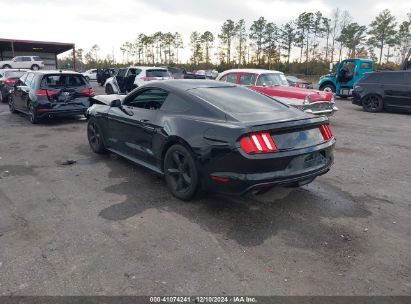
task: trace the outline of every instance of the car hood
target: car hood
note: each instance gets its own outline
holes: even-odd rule
[[[333,94],[329,92],[325,92],[323,91],[300,88],[288,86],[271,86],[263,88],[257,90],[266,94],[275,97],[277,96],[280,97],[298,99],[304,100],[307,96],[310,96],[310,102],[313,102],[322,100],[331,101]]]
[[[94,102],[94,104],[98,103],[99,104],[109,105],[111,101],[118,99],[119,99],[122,101],[125,97],[127,95],[112,94],[110,95],[97,95],[91,98]]]

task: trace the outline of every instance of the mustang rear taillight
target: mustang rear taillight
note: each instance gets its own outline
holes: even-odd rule
[[[267,132],[261,132],[257,133],[252,133],[245,136],[240,140],[240,146],[247,154],[264,153],[274,152],[277,151],[277,147],[275,143],[272,139],[270,134]]]
[[[319,127],[320,130],[324,140],[326,141],[332,138],[333,136],[330,128],[328,124],[324,124]]]

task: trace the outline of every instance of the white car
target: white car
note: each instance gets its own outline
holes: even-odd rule
[[[25,69],[38,70],[42,68],[44,68],[44,63],[39,56],[17,56],[16,58],[15,56],[12,60],[6,61],[0,61],[0,68],[5,69],[12,69],[10,68],[19,69]]]
[[[136,88],[150,81],[155,80],[167,80],[173,78],[169,72],[166,68],[155,67],[135,66],[136,67],[120,68],[115,76],[107,79],[105,83],[105,90],[106,94],[126,94]]]
[[[90,69],[83,73],[81,73],[86,79],[88,81],[93,80],[97,80],[97,69]]]

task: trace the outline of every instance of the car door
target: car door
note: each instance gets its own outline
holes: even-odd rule
[[[125,91],[125,83],[126,75],[128,71],[128,69],[119,69],[119,70],[116,76],[115,75],[115,80],[119,90],[119,93],[124,93]]]
[[[406,105],[407,98],[406,94],[408,87],[405,82],[404,72],[397,71],[399,72],[384,72],[381,78],[380,85],[384,93],[384,102],[385,106],[390,107],[405,107]]]
[[[34,73],[27,73],[27,76],[22,76],[25,78],[21,78],[17,84],[16,84],[13,96],[13,100],[15,108],[22,111],[27,111],[27,105],[29,98],[30,89],[32,84],[34,80]]]
[[[24,66],[23,57],[19,56],[17,57],[15,57],[13,61],[12,67],[15,68],[23,68]]]
[[[162,89],[149,87],[138,90],[127,96],[123,102],[123,109],[119,108],[110,108],[108,115],[109,121],[109,128],[110,132],[109,139],[115,150],[120,153],[135,160],[154,165],[155,159],[152,147],[152,140],[156,130],[156,120],[158,112],[167,97],[168,93]]]

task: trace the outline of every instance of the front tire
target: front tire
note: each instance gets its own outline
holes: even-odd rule
[[[6,69],[10,69],[11,67],[12,66],[5,64],[7,65],[5,65],[1,68]]]
[[[374,113],[382,111],[383,107],[383,102],[381,97],[377,95],[368,95],[363,98],[362,103],[364,111]]]
[[[34,64],[33,66],[32,64],[31,70],[36,71],[40,69],[38,65]]]
[[[91,118],[90,118],[88,122],[87,129],[87,135],[90,147],[91,147],[92,151],[98,154],[103,154],[107,152],[107,151],[104,145],[102,132],[101,131],[95,119]]]
[[[327,91],[331,90],[331,92],[335,93],[336,91],[336,89],[334,85],[332,84],[326,84],[320,87],[321,92],[322,91],[325,91],[329,90]]]
[[[176,197],[182,200],[189,200],[193,198],[198,190],[199,184],[198,172],[195,163],[194,159],[190,151],[184,146],[180,144],[176,144],[171,146],[166,153],[164,160],[164,172],[167,185],[172,194]]]

